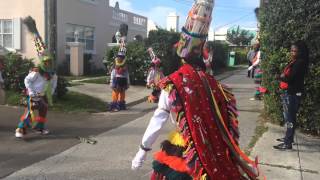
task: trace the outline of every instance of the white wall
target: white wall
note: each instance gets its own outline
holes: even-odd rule
[[[61,63],[65,60],[66,38],[66,25],[67,23],[80,25],[94,27],[95,29],[95,50],[93,58],[94,63],[97,67],[104,68],[102,61],[106,51],[107,43],[112,42],[112,37],[119,28],[120,23],[125,23],[129,25],[128,37],[128,41],[133,40],[134,36],[139,34],[146,38],[147,34],[147,19],[144,17],[132,14],[132,13],[120,10],[116,11],[127,15],[127,20],[117,20],[113,19],[113,12],[114,8],[109,6],[109,2],[105,0],[96,0],[95,3],[91,3],[83,2],[85,0],[58,0],[57,12],[58,38],[58,54],[59,60],[57,61]],[[139,26],[133,23],[133,16],[144,18],[146,22],[144,26]]]
[[[44,28],[45,21],[44,16],[45,12],[44,7],[44,0],[9,0],[11,1],[5,0],[1,0],[0,3],[0,19],[21,19],[25,17],[30,15],[31,16],[35,19],[39,33],[44,39],[45,31],[45,26]],[[33,38],[25,26],[21,22],[21,32],[19,33],[18,29],[14,29],[14,32],[15,31],[20,34],[20,45],[20,49],[17,49],[17,52],[21,53],[24,56],[37,59],[37,53],[34,45]],[[18,39],[15,40],[17,41],[15,44],[19,43]]]

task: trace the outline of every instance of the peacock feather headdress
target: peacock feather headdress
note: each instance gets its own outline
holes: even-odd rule
[[[35,20],[30,16],[27,16],[27,17],[23,19],[23,22],[26,26],[28,30],[32,35],[34,40],[35,46],[40,62],[38,66],[40,69],[41,70],[46,72],[50,72],[52,71],[51,62],[49,62],[49,65],[44,65],[45,62],[53,60],[53,56],[49,53],[45,44],[43,41],[42,37],[41,37],[37,28]]]

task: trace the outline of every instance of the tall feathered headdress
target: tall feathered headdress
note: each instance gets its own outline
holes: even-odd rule
[[[47,50],[45,45],[38,31],[35,20],[30,16],[29,16],[25,18],[24,17],[23,22],[26,26],[29,32],[33,35],[36,49],[39,57],[43,56]]]
[[[32,35],[34,39],[35,46],[40,62],[39,66],[42,70],[47,71],[51,71],[51,68],[47,67],[46,67],[42,64],[46,61],[54,59],[53,58],[51,54],[49,53],[45,44],[43,41],[42,37],[41,37],[37,28],[35,20],[30,16],[29,16],[25,18],[24,17],[23,22],[26,26],[28,30]]]
[[[214,4],[214,0],[196,0],[188,14],[186,22],[182,30],[179,41],[177,45],[177,54],[182,58],[187,58],[194,55],[199,56],[201,55],[203,45],[207,38],[210,25],[212,17],[212,12]]]

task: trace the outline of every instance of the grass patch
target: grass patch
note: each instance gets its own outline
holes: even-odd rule
[[[68,87],[76,86],[83,85],[83,83],[75,82],[70,82]]]
[[[106,111],[106,104],[102,101],[96,98],[82,94],[74,92],[68,92],[65,96],[59,99],[55,99],[54,104],[50,109],[54,111],[74,112],[101,112]]]
[[[21,96],[18,92],[13,91],[9,90],[8,92],[6,89],[6,104],[14,106],[16,106],[20,104]]]
[[[266,117],[265,118],[265,114],[263,111],[259,117],[259,119],[257,125],[255,129],[255,133],[251,140],[249,144],[245,150],[244,149],[245,154],[250,155],[250,154],[252,150],[252,149],[263,134],[268,131],[268,127],[266,126],[266,122],[268,121]]]
[[[106,111],[107,108],[105,103],[102,101],[93,97],[74,92],[68,92],[65,96],[59,99],[58,98],[54,98],[54,103],[52,107],[49,107],[49,110],[52,111],[73,112],[101,112]],[[20,104],[20,97],[21,97],[19,93],[12,91],[6,91],[6,104],[15,106]]]
[[[70,81],[75,80],[79,80],[89,78],[96,77],[94,76],[63,76],[66,80]]]
[[[104,77],[94,78],[96,79],[84,80],[80,82],[82,83],[87,83],[102,84],[107,84],[110,80],[110,78],[105,76]]]

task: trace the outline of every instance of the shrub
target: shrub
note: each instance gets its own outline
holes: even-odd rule
[[[34,65],[31,59],[22,58],[21,54],[15,53],[9,53],[5,55],[5,60],[4,62],[5,66],[4,73],[5,85],[6,89],[15,91],[19,92],[25,88],[24,81],[25,76],[26,76]]]
[[[168,75],[172,73],[177,70],[180,64],[180,58],[177,56],[175,48],[173,47],[175,43],[177,43],[180,37],[180,34],[176,32],[169,31],[161,29],[157,30],[154,30],[149,32],[149,36],[146,40],[146,47],[152,47],[156,55],[161,59],[163,71],[165,75]]]
[[[146,75],[146,71],[147,71],[150,64],[150,58],[145,47],[144,42],[136,41],[132,42],[128,42],[126,47],[127,49],[126,57],[129,73],[131,84],[143,84],[145,83]],[[114,64],[115,57],[118,51],[118,47],[113,47],[107,51],[105,64],[109,75],[111,72],[111,70]]]
[[[221,41],[217,41],[213,42],[214,41],[209,41],[208,44],[209,48],[210,46],[212,47],[214,52],[213,53],[213,70],[216,71],[222,68],[225,68],[227,65],[228,56],[229,52],[229,47],[226,43]]]
[[[160,29],[161,30],[149,31],[149,37],[143,41],[136,41],[127,43],[127,51],[126,56],[129,72],[130,80],[132,84],[144,84],[151,61],[149,54],[147,52],[147,47],[152,47],[155,53],[161,60],[162,64],[162,68],[165,75],[167,75],[175,71],[180,63],[179,57],[176,54],[173,46],[179,39],[179,33],[172,32]],[[116,55],[119,47],[113,47],[107,51],[104,63],[108,72],[107,74],[110,74],[114,61]]]
[[[241,49],[237,49],[235,52],[235,64],[248,64],[247,57],[247,53],[249,52],[245,49],[243,48]]]
[[[134,42],[128,43],[127,46],[127,57],[126,55],[129,72],[130,80],[132,84],[145,84],[146,74],[150,65],[150,58],[146,50],[146,48],[143,42],[135,41]]]
[[[55,92],[55,96],[56,94],[57,98],[61,98],[66,95],[66,94],[68,91],[67,87],[71,85],[70,84],[64,77],[60,76],[58,76],[57,85]]]
[[[320,64],[319,60],[320,56],[320,23],[320,14],[319,16],[320,2],[317,0],[293,0],[289,1],[271,1],[266,5],[262,7],[259,13],[259,20],[261,24],[260,34],[262,51],[264,55],[262,63],[262,67],[264,71],[263,84],[271,92],[265,96],[265,106],[268,114],[276,121],[281,121],[282,117],[279,98],[278,84],[274,75],[279,74],[288,60],[288,52],[287,50],[292,42],[298,40],[304,40],[306,41],[310,51],[310,57],[309,72],[306,77],[305,84],[305,95],[298,114],[298,121],[303,130],[319,134],[320,130],[320,75]]]

